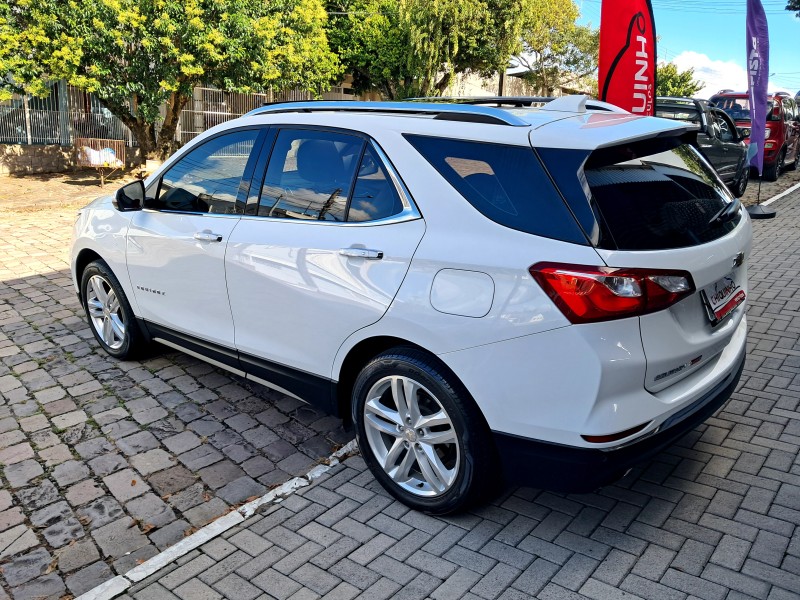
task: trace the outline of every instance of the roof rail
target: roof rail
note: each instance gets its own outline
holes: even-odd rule
[[[708,100],[695,98],[684,97],[662,96],[657,96],[655,100],[655,104],[662,103],[667,103],[687,105],[691,105],[696,107],[699,103],[701,105],[708,102]]]
[[[375,102],[353,101],[302,101],[273,104],[260,107],[248,112],[244,116],[298,112],[310,113],[327,111],[336,112],[364,112],[406,114],[406,115],[421,114],[432,115],[434,119],[449,120],[516,126],[531,126],[528,122],[506,111],[499,108],[450,103],[410,102]]]
[[[535,104],[544,104],[552,101],[555,98],[547,96],[498,96],[476,97],[428,97],[410,98],[405,101],[410,102],[449,103],[469,105],[493,105],[499,107],[503,106],[524,107],[529,107]]]
[[[541,110],[548,110],[566,112],[585,112],[587,109],[618,113],[627,113],[623,109],[608,103],[592,99],[585,95],[569,95],[560,97],[540,96],[449,97],[427,97],[407,99],[411,102],[444,102],[471,105],[493,105],[499,107],[530,107],[536,104],[542,104]]]

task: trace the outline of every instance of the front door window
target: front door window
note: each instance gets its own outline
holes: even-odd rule
[[[194,149],[180,159],[163,175],[155,201],[151,201],[148,207],[160,210],[198,213],[243,214],[244,205],[243,201],[237,201],[240,187],[248,160],[260,130],[249,129],[236,131],[215,137]]]

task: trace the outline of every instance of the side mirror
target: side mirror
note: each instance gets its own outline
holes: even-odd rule
[[[118,190],[112,203],[115,209],[122,212],[142,210],[145,199],[145,193],[144,182],[140,179],[124,186]]]

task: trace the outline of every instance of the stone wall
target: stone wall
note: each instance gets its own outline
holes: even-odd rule
[[[0,176],[17,175],[37,173],[49,173],[70,171],[75,170],[76,155],[74,147],[64,147],[57,145],[34,145],[0,144]],[[131,167],[142,163],[138,148],[126,148],[126,166]]]

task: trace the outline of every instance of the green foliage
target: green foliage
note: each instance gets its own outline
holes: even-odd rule
[[[685,97],[692,97],[704,87],[705,83],[694,78],[694,69],[690,68],[684,71],[679,71],[677,65],[671,62],[657,65],[656,74],[656,96]]]
[[[326,14],[320,0],[277,0],[266,2],[239,0],[7,0],[0,5],[0,73],[10,74],[17,89],[39,95],[46,94],[48,82],[59,79],[96,94],[113,113],[129,126],[147,155],[155,148],[155,126],[159,118],[159,107],[166,102],[167,114],[161,130],[161,155],[167,154],[180,112],[197,84],[208,83],[229,91],[262,91],[270,87],[300,87],[316,93],[327,87],[340,72],[337,58],[329,49],[325,28]]]
[[[797,18],[800,18],[800,0],[787,0],[786,10],[791,11],[796,11]]]
[[[588,26],[566,25],[554,25],[552,29],[539,32],[536,37],[529,37],[530,41],[525,43],[526,53],[515,57],[514,62],[529,69],[523,78],[541,95],[551,95],[559,88],[579,88],[596,93],[597,82],[596,75],[599,53],[599,31]]]
[[[530,39],[539,44],[539,37],[566,23],[572,26],[578,14],[572,0],[329,0],[327,9],[331,12],[328,29],[331,43],[348,72],[353,74],[356,92],[376,91],[391,99],[413,96],[439,95],[446,89],[455,75],[474,72],[486,77],[506,68],[510,57],[522,50],[523,39]]]
[[[353,78],[353,88],[358,93],[372,92],[376,91],[386,98],[395,99],[414,95],[415,65],[409,55],[409,45],[408,32],[400,26],[400,0],[339,0],[328,4],[329,13],[328,34],[331,46],[339,57],[346,70]]]

